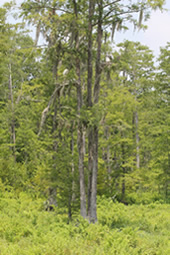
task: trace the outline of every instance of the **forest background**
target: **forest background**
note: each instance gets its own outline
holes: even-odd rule
[[[11,3],[6,3],[0,10],[0,188],[2,193],[15,191],[18,195],[24,191],[28,193],[33,197],[43,197],[46,202],[44,207],[48,210],[63,207],[67,208],[69,218],[80,209],[80,213],[83,218],[88,218],[90,222],[97,222],[97,197],[104,197],[127,204],[140,203],[146,204],[155,201],[169,202],[169,171],[170,167],[169,130],[170,121],[169,108],[170,56],[170,43],[161,49],[158,59],[159,64],[155,66],[153,53],[147,46],[143,46],[139,42],[125,41],[113,48],[115,31],[128,30],[128,25],[132,24],[135,30],[145,29],[145,21],[149,18],[151,10],[163,8],[164,0],[132,1],[50,1],[35,1],[27,0],[21,5],[19,15],[23,18],[23,22],[19,21],[14,24],[7,22],[8,13],[16,6]],[[36,28],[36,39],[32,39],[29,34],[27,23],[31,23]],[[37,45],[40,34],[44,39],[44,45]]]

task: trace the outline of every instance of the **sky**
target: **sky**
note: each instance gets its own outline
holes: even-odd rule
[[[142,43],[140,44],[146,45],[152,50],[153,50],[155,56],[158,56],[160,47],[165,47],[168,41],[169,43],[170,41],[170,0],[166,0],[166,3],[165,8],[169,10],[165,12],[158,11],[160,10],[154,11],[151,14],[151,15],[150,19],[145,23],[148,27],[148,29],[144,31],[139,31],[134,32],[133,29],[128,30],[130,31],[124,32],[117,32],[115,35],[115,43],[119,43],[124,41],[125,40],[138,41]],[[16,0],[17,5],[19,6],[23,1],[24,0]],[[8,1],[4,0],[0,0],[0,6],[1,6],[6,2]]]
[[[167,0],[164,8],[168,9],[168,11],[161,12],[160,10],[154,11],[152,11],[150,19],[145,23],[148,27],[145,31],[142,30],[134,32],[133,29],[130,30],[124,33],[120,33],[116,34],[116,38],[115,39],[118,43],[124,40],[129,39],[127,40],[137,41],[141,42],[141,44],[147,45],[150,49],[154,51],[154,55],[158,56],[160,47],[162,47],[166,46],[167,42],[170,42],[170,0]]]

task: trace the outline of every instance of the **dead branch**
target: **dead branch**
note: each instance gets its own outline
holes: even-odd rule
[[[40,125],[38,135],[39,137],[42,131],[42,129],[46,120],[48,112],[49,112],[50,107],[52,104],[56,96],[57,92],[59,92],[61,88],[65,87],[65,86],[69,84],[67,83],[60,85],[57,84],[55,89],[52,95],[51,96],[47,106],[43,111],[41,117]]]

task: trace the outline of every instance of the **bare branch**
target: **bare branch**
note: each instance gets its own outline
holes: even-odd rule
[[[105,5],[104,7],[103,5],[103,9],[109,7],[107,6],[111,6],[111,5],[121,1],[122,0],[118,0],[114,1]]]
[[[130,11],[131,10],[127,11],[124,11],[123,13],[123,11],[112,16],[112,17],[116,17],[115,18],[120,16],[123,15],[127,14],[136,13],[140,11],[138,10],[134,10]],[[105,15],[102,20],[102,22],[110,15],[113,10],[114,12],[114,8],[113,8],[106,14]],[[94,26],[98,25],[98,22],[97,22],[92,25]],[[111,20],[108,21],[111,22]]]
[[[38,135],[39,137],[42,131],[42,129],[46,120],[47,115],[49,111],[50,107],[52,104],[58,91],[60,91],[60,89],[69,84],[67,83],[65,84],[63,84],[59,86],[58,84],[57,84],[55,89],[52,95],[51,96],[47,106],[43,111],[42,113],[40,125]]]
[[[39,39],[41,26],[41,22],[39,21],[36,27],[36,35],[34,43],[34,44],[36,47]]]
[[[73,13],[69,11],[61,8],[57,8],[49,6],[36,6],[38,7],[34,6],[30,6],[29,9],[30,10],[34,10],[38,9],[36,10],[45,9],[50,9],[56,11],[60,11],[66,13],[71,14]]]

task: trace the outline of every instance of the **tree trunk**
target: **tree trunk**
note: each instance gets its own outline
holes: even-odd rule
[[[91,223],[95,223],[97,220],[97,182],[98,164],[98,128],[96,125],[93,130],[93,137],[94,135],[93,146],[94,150],[93,151],[93,167],[92,172],[91,189],[90,207],[90,217],[89,219]]]
[[[98,163],[98,127],[99,126],[95,125],[94,126],[90,128],[89,137],[90,141],[89,142],[89,160],[90,168],[89,166],[91,180],[89,184],[90,186],[91,184],[89,202],[90,206],[89,211],[89,221],[93,223],[97,222],[97,185]],[[97,104],[99,100],[100,85],[101,71],[101,56],[102,34],[102,22],[103,4],[103,0],[98,1],[99,13],[98,19],[97,38],[97,55],[96,60],[95,77],[95,81],[93,94],[94,100],[94,104]],[[90,59],[91,55],[89,54],[88,63],[89,71],[89,82],[92,77],[92,68],[90,64],[90,60],[92,63],[92,59]],[[89,28],[91,28],[92,23],[90,23],[92,17],[90,16],[92,13],[90,7],[89,10]],[[91,95],[89,93],[89,107],[92,106],[92,102],[90,101],[90,97]],[[89,39],[89,53],[90,53],[90,47],[92,47],[91,41]],[[93,8],[93,13],[94,11],[94,6]],[[91,88],[92,90],[92,85]]]
[[[53,102],[54,111],[54,113],[52,125],[52,131],[51,131],[53,135],[53,151],[56,152],[57,152],[57,149],[58,145],[56,132],[58,124],[57,121],[58,107],[58,103],[59,99],[58,92],[56,93],[54,93],[53,101],[52,100],[51,105]],[[51,206],[53,205],[53,206],[57,207],[57,187],[50,187],[49,190],[49,196],[48,200]],[[53,63],[53,69],[52,67],[54,81],[55,85],[57,83],[58,73],[59,56],[60,52],[59,51],[57,58],[56,56],[56,60]],[[55,162],[56,158],[55,154],[54,156],[53,154],[53,161]],[[54,170],[55,168],[56,170],[56,163],[53,164],[53,165]]]
[[[48,198],[45,202],[45,209],[46,211],[50,211],[54,210],[57,206],[57,198],[56,200],[57,194],[57,189],[53,187],[50,187],[48,190]]]
[[[80,212],[82,217],[85,218],[87,217],[86,208],[86,199],[85,184],[84,167],[84,157],[83,140],[83,128],[81,123],[79,123],[78,126],[77,144],[78,144],[79,161],[78,164],[79,171],[80,189]]]
[[[80,119],[78,121],[77,140],[78,149],[79,159],[78,165],[79,171],[80,189],[80,209],[81,215],[84,219],[85,218],[87,217],[86,206],[86,198],[85,185],[84,166],[84,140],[83,125]],[[76,72],[78,77],[77,86],[77,111],[80,118],[80,112],[82,105],[82,92],[81,81],[80,66],[80,62],[78,58],[76,61]]]
[[[75,201],[75,196],[76,198],[75,191],[75,183],[74,178],[75,168],[74,161],[72,158],[72,165],[71,163],[72,167],[71,166],[72,181],[71,196],[71,202],[74,203]],[[74,126],[74,122],[71,128],[71,142],[70,146],[72,157],[73,159],[74,155],[74,138],[73,134]]]
[[[92,178],[93,162],[93,143],[94,145],[93,138],[93,128],[91,127],[89,127],[88,132],[88,216],[90,220],[91,208],[91,202],[92,186]]]
[[[90,110],[92,107],[92,79],[93,73],[92,60],[93,62],[92,55],[92,41],[92,19],[94,12],[94,2],[93,0],[89,0],[89,15],[88,34],[88,70],[87,89],[87,106]],[[88,131],[88,216],[90,221],[91,213],[91,203],[92,185],[92,181],[93,161],[93,127],[89,126]]]
[[[84,135],[83,124],[80,119],[80,113],[83,103],[82,93],[81,74],[80,60],[78,56],[77,55],[75,60],[76,64],[76,73],[78,78],[77,83],[77,111],[79,118],[78,122],[77,135],[77,144],[79,157],[78,166],[79,172],[80,192],[80,213],[83,218],[86,218],[87,216],[86,205],[86,197],[85,184],[84,165]],[[78,50],[79,40],[79,35],[77,27],[76,26],[75,41],[75,46],[76,50]],[[76,21],[78,17],[77,3],[75,0],[73,0],[74,9],[74,13],[76,17]]]
[[[86,208],[86,198],[85,185],[84,166],[84,140],[83,125],[81,122],[81,120],[78,120],[77,140],[79,159],[78,165],[79,171],[80,189],[80,209],[81,215],[84,219],[85,218],[87,217]],[[77,66],[77,68],[76,68],[78,76],[77,95],[77,106],[78,114],[80,117],[80,110],[82,106],[82,91],[81,87],[80,70],[80,66],[78,61]]]
[[[136,168],[139,169],[140,167],[140,152],[139,143],[139,139],[138,124],[139,126],[137,106],[135,106],[135,111],[133,113],[133,122],[134,128],[135,132],[134,130],[134,135],[136,147]],[[134,94],[135,96],[135,100],[137,103],[137,85],[135,84]],[[135,73],[134,75],[134,80],[135,78]]]
[[[139,139],[138,124],[138,113],[139,112],[135,111],[133,113],[133,137],[135,145],[135,158],[136,168],[139,169],[140,167],[140,154]]]
[[[11,65],[10,63],[8,67],[9,69],[9,98],[11,107],[10,112],[11,110],[11,122],[10,120],[11,124],[10,122],[11,130],[11,144],[13,144],[11,148],[13,154],[15,159],[16,159],[15,150],[16,135],[15,132],[15,126],[14,111],[14,102],[13,98],[12,77],[12,72]]]
[[[140,157],[139,150],[140,152],[139,144],[139,140],[138,125],[138,115],[137,111],[133,114],[135,115],[134,119],[135,117],[135,127],[136,131],[135,129],[136,133],[135,131],[136,137],[136,166],[138,170],[140,167]]]
[[[92,28],[93,30],[92,24],[92,20],[94,12],[94,2],[93,0],[89,0],[89,16],[88,33],[88,72],[87,89],[87,105],[89,108],[92,107],[92,78],[93,74],[92,59],[92,42],[93,44],[92,35]]]
[[[110,147],[111,146],[107,145],[106,152],[106,160],[107,170],[108,176],[109,184],[110,186],[111,176],[111,171],[110,156]],[[110,139],[109,138],[109,130],[107,126],[105,132],[106,136],[106,140]]]
[[[125,180],[125,176],[126,170],[124,165],[125,163],[125,151],[124,144],[123,142],[121,146],[122,150],[122,166],[123,164],[122,169],[122,188],[121,201],[123,202],[125,198],[126,184]],[[123,139],[123,135],[122,133],[122,137]]]

